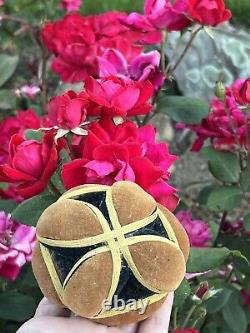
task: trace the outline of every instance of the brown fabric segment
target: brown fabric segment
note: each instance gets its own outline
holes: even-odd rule
[[[174,231],[180,247],[184,255],[186,263],[187,261],[189,256],[190,248],[190,244],[188,236],[184,228],[177,218],[175,217],[173,213],[171,213],[168,209],[161,205],[159,205],[160,209],[163,211],[172,227]]]
[[[123,226],[142,219],[152,214],[156,207],[156,203],[154,199],[147,193],[135,183],[124,181],[115,183],[112,187],[112,193],[113,203],[119,219],[120,224]]]
[[[45,297],[49,299],[52,303],[59,305],[61,307],[65,307],[61,302],[54,287],[49,274],[46,266],[43,259],[39,244],[37,243],[33,251],[32,266],[33,272],[41,290]]]
[[[174,245],[156,241],[149,241],[145,242],[142,242],[129,246],[129,250],[136,266],[140,273],[147,283],[151,285],[152,287],[160,289],[166,292],[174,291],[179,285],[184,278],[185,272],[186,267],[184,257],[182,252]]]
[[[146,319],[151,316],[154,312],[158,310],[165,301],[167,299],[165,298],[148,306],[145,313],[143,315],[139,314],[140,310],[136,311],[131,311],[125,314],[117,315],[112,317],[96,320],[95,321],[101,324],[111,326],[117,326],[124,325],[141,321]],[[154,333],[152,332],[147,332],[150,333]]]
[[[100,312],[102,305],[102,301],[107,298],[111,287],[113,267],[112,258],[110,251],[105,253],[102,253],[90,258],[78,268],[70,279],[65,288],[64,295],[64,301],[66,306],[71,309],[74,313],[83,317],[91,317],[98,314]]]
[[[104,232],[103,231],[99,221],[91,209],[86,206],[82,202],[70,199],[61,199],[47,208],[43,213],[40,218],[37,225],[37,234],[40,236],[56,240],[74,240],[81,239],[86,237],[98,235]]]

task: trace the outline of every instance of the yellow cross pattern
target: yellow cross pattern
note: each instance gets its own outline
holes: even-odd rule
[[[167,243],[179,247],[175,234],[169,222],[164,214],[159,207],[149,216],[143,219],[124,226],[120,225],[118,216],[112,201],[112,187],[102,185],[94,186],[92,185],[66,192],[59,200],[64,199],[73,199],[79,196],[90,193],[102,192],[106,192],[106,205],[109,217],[113,230],[111,228],[108,221],[97,207],[83,200],[82,203],[92,210],[100,222],[103,232],[102,234],[77,240],[55,240],[38,236],[38,238],[43,258],[54,286],[59,297],[63,304],[63,292],[69,280],[80,265],[88,259],[101,253],[107,252],[111,252],[113,264],[112,283],[108,294],[107,301],[111,302],[115,294],[120,279],[120,275],[122,268],[122,256],[123,256],[136,279],[146,288],[155,293],[145,299],[151,304],[156,302],[165,297],[167,293],[163,290],[157,289],[147,283],[137,268],[130,253],[129,246],[138,243],[148,241],[153,241]],[[100,246],[88,252],[78,260],[67,275],[62,285],[60,280],[49,251],[46,246],[65,248],[81,248],[89,246],[98,245],[100,242]],[[144,227],[154,222],[158,218],[159,218],[169,238],[161,236],[153,235],[139,235],[126,238],[125,235]],[[112,309],[107,312],[104,308],[100,313],[93,317],[93,319],[99,319],[121,314],[131,311],[127,305],[124,310]],[[142,305],[139,301],[137,307],[138,311]]]

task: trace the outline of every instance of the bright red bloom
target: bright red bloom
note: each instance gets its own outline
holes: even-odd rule
[[[190,17],[194,20],[197,21],[203,25],[216,26],[222,23],[223,22],[230,20],[230,19],[232,15],[230,10],[225,8],[225,5],[224,0],[188,0],[189,9],[189,13]]]
[[[153,106],[147,102],[153,96],[153,87],[149,81],[142,82],[126,81],[121,78],[111,77],[104,79],[99,82],[91,77],[88,77],[85,82],[85,87],[88,97],[92,104],[88,109],[88,115],[96,116],[97,115],[103,115],[111,117],[119,116],[122,117],[148,114],[152,107]]]
[[[62,95],[52,98],[48,105],[48,121],[51,126],[56,126],[63,129],[73,129],[81,125],[85,121],[86,117],[86,106],[88,103],[87,98],[81,97],[73,91],[69,91]]]
[[[173,331],[171,332],[174,333],[199,333],[199,331],[191,328],[179,328]]]
[[[66,15],[63,19],[52,23],[47,23],[44,27],[42,33],[43,40],[50,52],[54,53],[55,57],[52,64],[52,70],[59,75],[64,82],[78,82],[83,80],[89,75],[98,78],[99,71],[97,57],[102,55],[106,48],[114,48],[123,53],[128,61],[141,52],[142,48],[135,43],[140,39],[142,34],[135,33],[120,23],[120,20],[124,19],[127,15],[119,12],[108,12],[103,14],[94,16],[88,16],[84,17],[76,13]]]
[[[52,23],[47,23],[42,30],[42,34],[43,40],[48,49],[55,54],[55,57],[52,64],[52,69],[55,73],[59,74],[62,80],[66,82],[75,82],[83,80],[88,75],[96,76],[98,72],[97,64],[95,60],[96,46],[95,44],[96,40],[94,32],[87,19],[76,13],[66,15],[63,19]]]
[[[232,88],[233,90],[234,95],[237,101],[240,105],[249,105],[250,103],[250,78],[246,78],[248,79],[240,79],[235,82]]]
[[[22,135],[16,134],[10,139],[9,154],[9,158],[8,163],[0,165],[0,181],[19,184],[16,189],[23,198],[28,198],[40,193],[44,190],[51,176],[56,169],[58,158],[58,149],[55,144],[53,133],[48,133],[43,138],[42,143],[34,140],[25,140]]]
[[[177,158],[168,152],[168,146],[164,143],[157,144],[155,141],[155,131],[152,125],[145,126],[141,128],[137,128],[133,122],[127,121],[120,125],[116,126],[111,119],[104,118],[99,122],[93,122],[90,126],[88,135],[85,140],[83,148],[82,157],[64,165],[62,172],[62,176],[65,187],[68,189],[78,185],[89,183],[105,184],[110,185],[117,181],[124,180],[128,180],[136,183],[154,196],[158,202],[163,204],[172,210],[176,207],[178,200],[175,195],[175,189],[166,183],[170,176],[168,169]]]
[[[189,128],[196,133],[198,137],[194,143],[192,149],[194,151],[199,151],[207,139],[211,140],[215,149],[222,150],[232,150],[239,144],[244,147],[248,147],[247,138],[247,131],[249,131],[250,125],[250,114],[245,115],[243,111],[239,108],[232,91],[232,87],[228,87],[226,90],[226,98],[225,103],[221,101],[216,97],[213,99],[211,106],[211,110],[207,118],[203,119],[200,125],[188,125],[178,124],[177,128]]]
[[[15,133],[23,134],[26,129],[38,129],[40,126],[41,120],[32,109],[24,111],[18,109],[16,117],[9,117],[0,122],[0,164],[7,162],[9,151],[9,143],[12,135],[17,134]]]

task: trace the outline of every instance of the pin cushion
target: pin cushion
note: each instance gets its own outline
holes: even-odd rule
[[[131,182],[123,181],[110,186],[98,185],[86,185],[75,188],[67,192],[55,203],[46,209],[39,219],[37,226],[37,235],[38,241],[34,252],[32,265],[35,276],[42,291],[49,300],[61,306],[68,308],[75,314],[110,326],[125,324],[142,320],[152,315],[163,303],[168,293],[175,290],[179,285],[184,277],[189,250],[188,238],[182,226],[172,213],[162,206],[156,203],[152,197],[137,185]],[[124,301],[125,307],[116,307],[115,298]],[[146,310],[142,315],[141,310],[143,300],[148,303]],[[135,300],[135,308],[131,309],[130,304],[131,300]],[[103,306],[105,301],[110,305],[108,309]]]

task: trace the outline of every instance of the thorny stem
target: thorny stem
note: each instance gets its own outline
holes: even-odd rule
[[[186,46],[178,59],[175,64],[170,71],[169,75],[171,75],[177,68],[180,64],[184,58],[186,56],[187,52],[192,45],[194,40],[199,32],[203,29],[203,26],[199,26],[191,35],[191,36]]]

